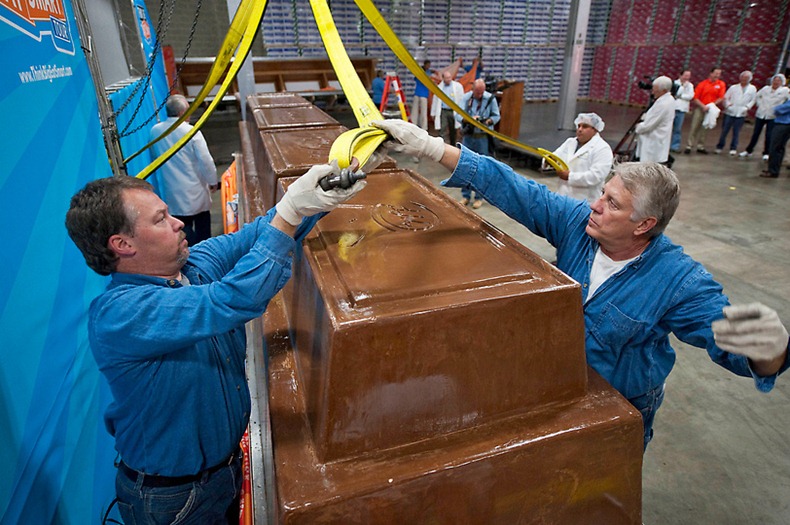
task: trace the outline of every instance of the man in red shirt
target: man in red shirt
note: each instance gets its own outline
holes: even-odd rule
[[[690,154],[692,148],[696,145],[696,149],[698,153],[707,154],[704,143],[707,132],[707,128],[702,125],[705,114],[710,110],[709,104],[719,105],[723,100],[726,90],[726,86],[724,82],[720,80],[721,72],[721,68],[715,67],[710,70],[708,78],[699,83],[695,89],[695,95],[691,103],[693,111],[690,133],[686,149],[684,151],[685,154]]]

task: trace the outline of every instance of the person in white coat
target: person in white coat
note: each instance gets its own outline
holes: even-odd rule
[[[653,81],[652,92],[655,98],[655,102],[645,113],[641,122],[637,124],[634,130],[637,135],[637,143],[636,154],[641,162],[651,162],[664,163],[668,162],[672,130],[675,113],[675,100],[671,94],[672,80],[665,76],[660,76]]]
[[[450,144],[455,146],[457,137],[457,130],[461,128],[461,120],[449,106],[437,97],[435,97],[431,109],[431,114],[434,118],[434,128],[440,131],[440,136],[444,137],[446,134]],[[448,71],[444,71],[442,75],[442,82],[438,85],[442,91],[460,107],[463,101],[464,91],[462,85],[458,82],[454,80],[452,74]]]
[[[557,171],[559,182],[557,193],[592,203],[600,197],[603,185],[613,165],[613,153],[611,147],[600,135],[606,125],[597,113],[580,113],[573,122],[576,126],[576,136],[568,139],[553,152],[565,162],[569,169],[562,171]]]

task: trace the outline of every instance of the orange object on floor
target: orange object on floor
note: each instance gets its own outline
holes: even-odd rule
[[[251,485],[249,449],[249,431],[247,430],[244,434],[241,441],[240,446],[243,452],[243,466],[242,464],[243,479],[240,497],[239,525],[252,525],[253,521],[252,496]]]
[[[223,225],[225,234],[238,231],[238,194],[236,182],[236,163],[235,159],[230,166],[221,177],[221,195],[223,206]]]

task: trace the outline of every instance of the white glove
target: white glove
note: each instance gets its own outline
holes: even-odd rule
[[[329,191],[325,191],[318,185],[320,179],[333,173],[339,173],[336,163],[332,165],[315,165],[288,187],[285,194],[276,206],[277,213],[287,222],[293,226],[299,226],[303,217],[311,216],[321,212],[326,212],[330,211],[340,204],[348,200],[365,187],[366,181],[358,181],[347,189],[335,188]]]
[[[404,153],[408,155],[420,157],[428,157],[436,162],[440,162],[444,154],[445,143],[441,137],[431,137],[428,132],[413,124],[399,119],[390,119],[382,121],[372,121],[370,124],[385,131],[391,136],[394,141],[385,142],[386,146],[396,151]]]
[[[787,348],[789,336],[776,311],[760,303],[753,303],[748,305],[730,306],[723,308],[724,319],[713,322],[711,326],[716,343],[719,347],[728,352],[745,356],[750,359],[757,361],[770,361],[782,355]]]

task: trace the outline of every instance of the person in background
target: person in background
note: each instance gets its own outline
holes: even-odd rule
[[[415,86],[411,114],[413,122],[423,130],[428,130],[428,122],[427,118],[429,89],[419,79],[415,78]],[[431,60],[425,60],[422,65],[423,71],[430,77],[432,73],[431,64]]]
[[[372,122],[392,136],[388,146],[403,153],[428,157],[451,171],[451,177],[441,183],[448,187],[470,186],[510,217],[551,243],[557,249],[557,267],[581,284],[587,362],[642,413],[645,449],[653,436],[653,419],[663,400],[665,382],[677,358],[670,344],[669,334],[693,346],[704,348],[713,362],[738,375],[752,378],[758,391],[771,391],[779,374],[790,368],[788,333],[773,309],[757,304],[731,307],[718,282],[700,265],[662,233],[679,205],[680,187],[673,171],[658,163],[625,163],[617,165],[598,199],[592,204],[552,193],[546,187],[514,172],[512,168],[490,157],[481,156],[468,149],[451,146],[404,121],[389,120]]]
[[[473,84],[473,89],[464,95],[461,107],[476,120],[491,129],[499,122],[500,116],[498,103],[494,95],[485,90],[485,82],[481,79],[476,79]],[[471,150],[483,155],[490,155],[488,134],[465,122],[462,124],[463,136],[462,143]],[[472,197],[472,191],[468,188],[462,188],[462,196],[461,203],[466,206]],[[479,209],[484,202],[476,195],[472,205],[473,209]]]
[[[380,108],[381,106],[385,85],[384,72],[381,70],[377,70],[376,75],[371,84],[372,90],[372,99],[374,104],[376,108]]]
[[[774,125],[774,121],[775,117],[774,108],[790,99],[790,89],[786,85],[786,77],[780,73],[772,77],[770,85],[766,85],[757,92],[756,99],[756,103],[757,107],[755,125],[750,141],[745,150],[739,153],[739,158],[744,158],[751,157],[763,129],[765,127],[765,134],[762,161],[768,161],[771,136]]]
[[[154,182],[161,197],[169,207],[170,213],[184,224],[184,231],[191,246],[211,237],[211,193],[215,192],[219,187],[215,164],[202,134],[199,130],[190,140],[159,168],[154,176]],[[165,106],[168,119],[153,126],[150,132],[150,140],[155,140],[174,124],[189,108],[189,103],[183,95],[176,94],[169,97]],[[154,144],[151,149],[156,157],[168,150],[193,128],[188,122],[183,122],[172,132]]]
[[[745,119],[747,113],[755,104],[757,91],[754,85],[751,84],[752,75],[751,71],[743,71],[739,76],[739,83],[732,86],[727,90],[724,99],[724,118],[722,126],[722,130],[715,151],[716,154],[720,154],[725,145],[727,135],[732,129],[732,135],[729,154],[734,157],[737,153],[737,149],[740,131]]]
[[[455,112],[443,101],[435,97],[431,109],[432,115],[434,118],[434,128],[440,131],[440,135],[448,138],[450,144],[455,144],[457,137],[457,131],[461,126],[460,117],[456,118]],[[445,70],[442,74],[442,81],[439,86],[443,93],[449,97],[456,105],[462,106],[464,93],[461,84],[453,79],[453,74]]]
[[[672,161],[669,156],[670,143],[674,116],[675,101],[671,94],[672,80],[666,76],[660,76],[653,81],[652,90],[655,101],[645,113],[641,122],[637,124],[634,130],[637,136],[637,144],[636,155],[641,162],[650,162],[667,163],[671,167]]]
[[[611,170],[613,163],[613,152],[608,143],[599,135],[605,129],[605,123],[597,113],[580,113],[574,121],[576,128],[576,136],[568,139],[553,152],[567,164],[568,170],[556,171],[559,178],[557,193],[592,203],[599,198],[605,180]]]
[[[774,108],[775,119],[774,120],[774,126],[771,135],[768,164],[767,168],[761,172],[760,176],[766,178],[778,178],[781,165],[785,155],[785,148],[787,143],[790,138],[790,99]]]
[[[682,128],[686,113],[689,112],[690,102],[694,97],[694,85],[690,82],[691,74],[691,70],[684,70],[675,82],[676,87],[675,102],[675,115],[673,123],[672,136],[670,147],[670,152],[680,153],[682,141]]]
[[[251,400],[245,373],[246,340],[244,323],[261,316],[271,299],[290,278],[293,251],[321,216],[347,200],[364,187],[359,181],[349,189],[324,191],[316,184],[336,168],[316,165],[289,186],[284,196],[266,216],[258,217],[236,233],[211,238],[190,249],[180,220],[170,214],[167,206],[144,180],[123,176],[94,180],[73,196],[65,219],[68,233],[93,271],[111,277],[105,291],[91,302],[88,315],[88,339],[98,368],[108,381],[113,400],[104,415],[106,429],[114,437],[119,459],[115,486],[123,523],[238,524],[238,498],[242,480],[242,461],[239,443],[250,419]]]
[[[690,154],[692,149],[696,146],[696,152],[703,154],[708,153],[705,147],[705,140],[707,133],[707,128],[703,126],[703,120],[705,116],[710,110],[712,104],[718,106],[723,101],[726,90],[726,84],[720,80],[721,70],[719,67],[714,67],[710,70],[708,78],[697,84],[694,97],[690,105],[693,109],[691,126],[686,149],[684,150],[684,154]]]

